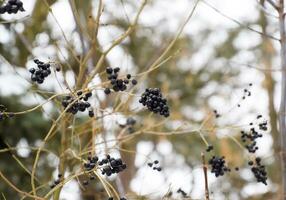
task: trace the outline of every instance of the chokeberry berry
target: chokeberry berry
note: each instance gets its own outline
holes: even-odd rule
[[[131,77],[131,74],[127,74],[126,77],[128,79],[132,78]]]
[[[111,67],[107,67],[106,70],[107,75],[108,74],[112,74],[113,70]]]
[[[88,114],[89,116],[90,117],[94,117],[94,111],[93,110],[89,110]]]
[[[207,149],[205,150],[208,152],[212,151],[214,147],[212,146],[214,145],[208,145]]]
[[[105,94],[107,95],[111,93],[111,90],[109,88],[105,88],[104,91]]]
[[[61,70],[60,66],[56,66],[55,68],[57,72],[60,72]]]
[[[137,84],[137,80],[134,79],[131,81],[133,85],[136,85]]]
[[[114,73],[118,73],[120,70],[119,66],[118,68],[117,66],[115,69],[114,67]]]

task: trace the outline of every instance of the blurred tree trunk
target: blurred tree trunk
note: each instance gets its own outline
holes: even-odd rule
[[[273,175],[273,181],[276,183],[282,183],[281,174],[281,167],[279,163],[281,163],[280,155],[279,155],[281,151],[281,147],[279,138],[278,123],[278,117],[274,102],[275,82],[272,75],[272,59],[275,53],[275,51],[272,42],[268,37],[264,36],[262,42],[261,52],[262,52],[261,58],[262,66],[263,66],[265,79],[264,80],[263,86],[266,89],[268,98],[268,108],[270,120],[271,129],[271,133],[273,140],[273,146],[275,157],[275,165],[277,169]],[[263,33],[266,33],[266,29],[268,25],[267,23],[267,19],[264,13],[261,10],[260,15],[260,21]],[[279,190],[280,192],[282,188],[280,186]],[[281,199],[281,196],[276,198]],[[281,195],[281,192],[277,193]]]
[[[283,160],[282,164],[283,184],[283,199],[286,199],[285,193],[286,189],[286,172],[285,174],[286,168],[286,153],[285,155],[286,149],[285,151],[286,145],[286,123],[285,119],[286,105],[286,34],[285,25],[284,0],[279,0],[278,10],[279,16],[280,39],[281,47],[281,55],[280,53],[281,59],[281,67],[282,69],[281,76],[282,81],[281,82],[281,96],[280,103],[279,118],[280,138],[281,143],[282,147],[281,151],[282,155],[282,160]]]

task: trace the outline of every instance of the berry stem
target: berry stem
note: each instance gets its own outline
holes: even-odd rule
[[[209,195],[208,182],[207,171],[207,167],[205,159],[205,157],[204,153],[201,153],[201,154],[203,165],[204,178],[205,184],[205,194],[206,200],[209,200]]]

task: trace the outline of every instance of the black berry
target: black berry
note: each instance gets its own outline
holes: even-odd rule
[[[25,11],[23,7],[23,2],[20,0],[9,0],[6,5],[1,6],[0,9],[0,14],[3,14],[7,12],[9,14],[13,14],[11,13],[15,14],[19,12],[17,11],[21,11],[21,12]]]

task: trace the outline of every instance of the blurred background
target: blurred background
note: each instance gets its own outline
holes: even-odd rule
[[[108,180],[122,193],[130,199],[161,199],[172,190],[172,199],[182,199],[182,195],[176,192],[180,187],[192,199],[204,199],[204,179],[202,165],[201,152],[205,152],[206,145],[198,133],[191,133],[202,125],[210,130],[201,132],[208,143],[214,145],[214,151],[206,154],[207,160],[213,155],[225,156],[229,168],[240,167],[239,171],[217,178],[212,173],[208,172],[210,199],[280,199],[281,175],[278,148],[277,112],[279,103],[280,64],[279,59],[279,42],[274,38],[279,38],[278,19],[272,7],[259,0],[207,0],[200,1],[192,17],[169,53],[170,60],[140,79],[131,99],[128,93],[105,95],[102,89],[94,89],[93,94],[92,106],[98,110],[97,115],[108,113],[105,117],[93,122],[89,120],[86,114],[77,115],[70,125],[77,128],[68,127],[75,141],[69,148],[80,154],[87,143],[94,138],[90,134],[92,125],[99,127],[96,134],[96,153],[101,157],[107,152],[117,157],[121,156],[129,168],[117,178],[112,177]],[[5,105],[8,111],[14,112],[26,110],[42,103],[53,94],[67,92],[65,85],[74,86],[78,75],[79,63],[91,45],[83,38],[94,30],[99,0],[75,0],[76,13],[72,11],[71,1],[63,0],[23,0],[25,11],[14,15],[4,14],[0,16],[0,104]],[[104,61],[104,66],[98,71],[103,71],[108,66],[121,68],[121,73],[130,73],[134,75],[145,71],[161,54],[175,36],[194,6],[195,0],[149,0],[139,18],[138,24],[132,33],[109,53]],[[0,148],[14,147],[14,157],[7,151],[0,151],[0,171],[19,188],[27,192],[31,191],[30,176],[19,163],[19,161],[30,171],[35,158],[35,150],[47,133],[53,122],[59,115],[61,107],[58,99],[45,103],[41,109],[0,122]],[[126,0],[105,0],[97,37],[94,41],[100,49],[105,49],[129,27],[142,1]],[[240,141],[240,131],[247,129],[260,113],[271,126],[257,141],[259,148],[255,155],[261,157],[268,173],[267,185],[257,183],[247,163],[249,155],[246,150],[236,143]],[[58,173],[59,157],[61,155],[60,132],[58,128],[54,138],[46,144],[45,149],[40,158],[36,176],[38,180],[36,185],[44,185],[38,193],[43,194],[49,192],[49,185],[56,177]],[[138,103],[139,96],[148,87],[159,87],[168,100],[171,116],[166,119],[156,115],[152,115]],[[83,189],[75,178],[64,186],[61,195],[61,199],[76,200],[107,199],[104,189],[98,181]],[[41,86],[31,84],[29,69],[35,67],[34,58],[59,64],[62,69],[60,73],[53,73]],[[120,143],[113,142],[122,131],[122,126],[130,116],[137,121],[132,130],[137,131],[151,125],[153,133],[140,134]],[[20,199],[17,193],[0,179],[0,199]],[[68,158],[65,176],[74,173],[81,164]],[[163,169],[160,173],[152,170],[145,164],[151,160],[159,160]],[[95,51],[87,64],[90,70],[98,61],[99,53]],[[92,80],[91,85],[106,80],[106,76],[100,73]],[[249,89],[252,95],[243,100],[244,89]],[[182,134],[169,134],[177,130],[191,130]],[[222,117],[217,118],[212,114],[215,109]],[[118,109],[114,109],[121,103],[125,104]]]

